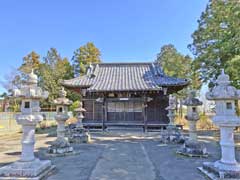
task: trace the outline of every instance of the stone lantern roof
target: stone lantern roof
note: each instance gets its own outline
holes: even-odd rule
[[[38,78],[36,74],[35,75],[32,69],[32,72],[29,74],[28,74],[26,83],[19,89],[15,89],[13,92],[13,96],[22,99],[42,99],[42,98],[46,99],[48,96],[48,92],[46,91],[44,91],[41,89],[42,88],[37,86]]]
[[[53,103],[56,105],[67,105],[67,106],[72,104],[73,102],[67,98],[66,97],[67,94],[63,87],[62,88],[59,92],[59,95],[60,97],[54,100]]]
[[[81,101],[79,104],[79,107],[74,110],[76,112],[86,112],[86,110],[81,106],[83,106]]]
[[[189,94],[189,96],[184,100],[183,105],[188,106],[201,106],[203,103],[197,98],[196,97],[196,92],[195,91],[191,91]]]
[[[218,77],[217,80],[217,85],[213,88],[211,92],[206,93],[206,96],[208,100],[229,100],[240,99],[240,90],[238,90],[234,87],[230,85],[230,79],[228,75],[226,74],[225,73],[223,69],[221,73]]]

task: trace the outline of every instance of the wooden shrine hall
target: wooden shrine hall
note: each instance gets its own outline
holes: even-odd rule
[[[140,126],[145,129],[149,126],[165,125],[169,122],[165,108],[168,106],[168,95],[181,90],[189,84],[189,80],[166,76],[159,64],[151,63],[102,63],[100,64],[92,64],[86,69],[86,74],[69,80],[64,80],[62,83],[63,86],[71,90],[81,93],[82,96],[83,106],[86,110],[83,121],[84,125],[100,126],[104,128],[115,125],[124,126]]]

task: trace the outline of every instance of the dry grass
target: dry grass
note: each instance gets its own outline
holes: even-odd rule
[[[216,130],[217,128],[212,122],[210,118],[208,116],[204,115],[200,115],[200,120],[197,121],[197,129],[200,130]],[[175,123],[178,124],[184,125],[183,126],[184,129],[189,129],[188,122],[185,118],[177,117],[175,119]]]

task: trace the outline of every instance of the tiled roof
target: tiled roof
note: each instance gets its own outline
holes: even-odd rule
[[[159,90],[165,86],[186,86],[189,82],[188,80],[166,76],[162,71],[161,67],[159,65],[151,63],[103,63],[99,64],[95,64],[88,67],[86,75],[85,75],[68,80],[65,80],[61,83],[66,87],[72,87],[87,88],[88,92],[109,91],[138,91]]]

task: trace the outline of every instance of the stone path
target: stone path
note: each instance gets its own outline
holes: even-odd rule
[[[119,142],[110,144],[104,151],[101,158],[98,162],[90,177],[90,180],[119,180],[117,179],[126,180],[155,180],[156,176],[154,171],[154,167],[149,159],[144,147],[141,143],[137,142],[126,142],[122,141],[124,142]]]

